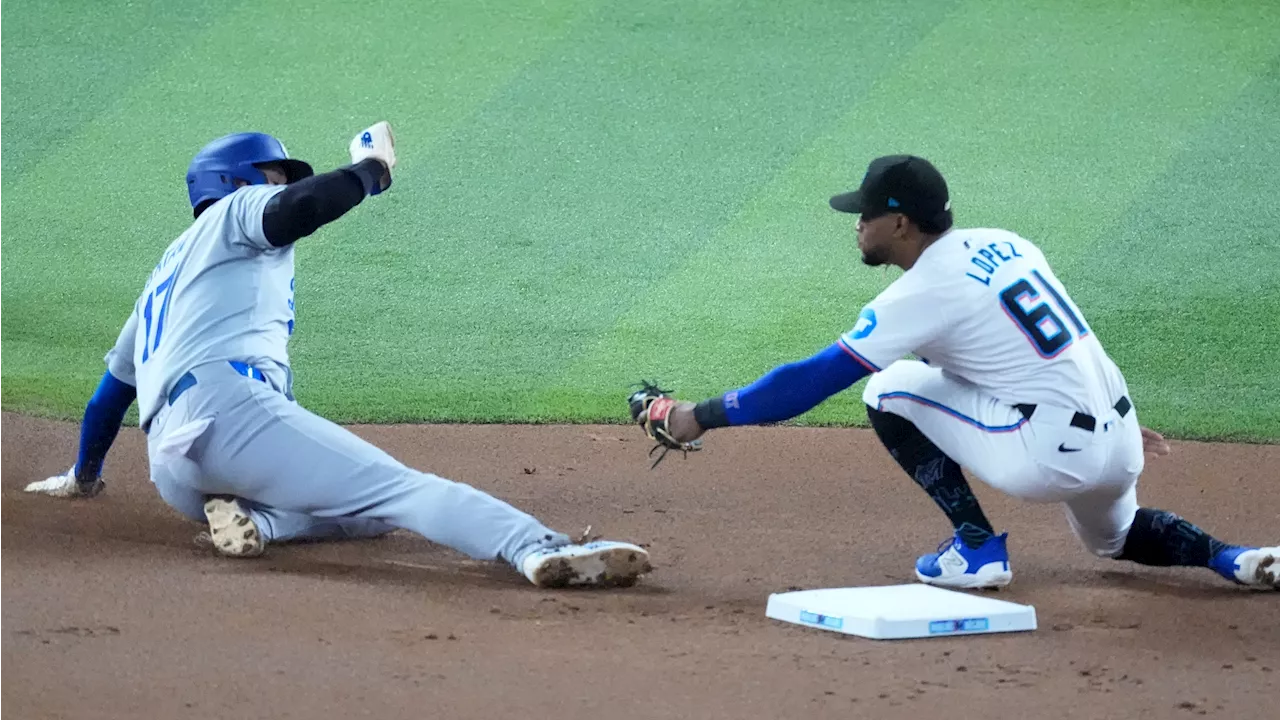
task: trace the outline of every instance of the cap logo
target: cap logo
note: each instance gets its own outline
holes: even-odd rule
[[[890,197],[887,202],[888,207],[893,208],[899,207],[900,205],[899,201],[894,198]]]

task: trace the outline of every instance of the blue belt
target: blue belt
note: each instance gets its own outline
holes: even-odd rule
[[[197,380],[191,372],[187,372],[178,379],[170,390],[167,401],[171,407],[185,391],[197,384]],[[260,381],[266,382],[267,378],[261,371],[245,363],[238,361],[229,361],[229,365],[240,375]]]

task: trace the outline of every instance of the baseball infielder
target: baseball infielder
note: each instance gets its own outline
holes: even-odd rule
[[[993,487],[1025,501],[1062,503],[1075,534],[1094,554],[1148,565],[1208,567],[1234,583],[1263,588],[1280,588],[1280,547],[1260,548],[1225,544],[1171,512],[1138,506],[1135,486],[1144,466],[1144,450],[1163,455],[1170,449],[1159,434],[1141,427],[1124,378],[1039,249],[1030,241],[1004,229],[954,229],[947,183],[934,166],[922,158],[898,155],[873,160],[858,190],[830,198],[837,211],[859,214],[857,243],[867,266],[896,265],[906,272],[863,309],[854,327],[812,358],[778,367],[750,385],[698,403],[678,402],[651,384],[629,398],[632,417],[662,446],[687,450],[709,428],[781,421],[801,414],[872,373],[862,393],[872,427],[895,460],[924,489],[949,518],[956,532],[934,552],[918,558],[915,571],[921,582],[955,588],[995,588],[1012,582],[1005,534],[996,535],[961,471],[962,466]]]
[[[606,541],[577,544],[527,514],[472,487],[412,469],[362,439],[294,403],[287,343],[294,331],[294,243],[389,187],[396,160],[391,128],[382,121],[357,135],[350,144],[351,164],[318,176],[307,163],[290,158],[280,141],[261,133],[228,134],[204,147],[189,165],[187,183],[196,221],[165,250],[106,360],[107,370],[85,411],[78,460],[68,472],[28,486],[26,490],[61,497],[95,496],[104,486],[99,472],[127,409],[136,398],[147,439],[151,478],[163,499],[187,518],[208,524],[208,541],[224,556],[260,556],[269,541],[374,536],[402,527],[477,559],[504,559],[540,587],[629,585],[650,569],[647,552],[634,544]]]

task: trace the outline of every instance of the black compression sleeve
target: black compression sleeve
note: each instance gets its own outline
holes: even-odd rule
[[[283,247],[313,233],[321,226],[337,219],[360,203],[386,172],[385,167],[380,161],[370,158],[356,164],[343,167],[328,173],[313,176],[291,184],[268,201],[263,214],[263,229],[265,237],[273,246]]]

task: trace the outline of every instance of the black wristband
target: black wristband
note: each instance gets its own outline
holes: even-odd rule
[[[730,426],[725,410],[723,397],[714,397],[702,401],[695,405],[694,412],[695,419],[702,428],[707,429]]]
[[[382,178],[387,172],[386,166],[379,160],[375,158],[367,158],[361,162],[341,168],[357,176],[361,182],[366,196],[374,194],[380,188]]]

